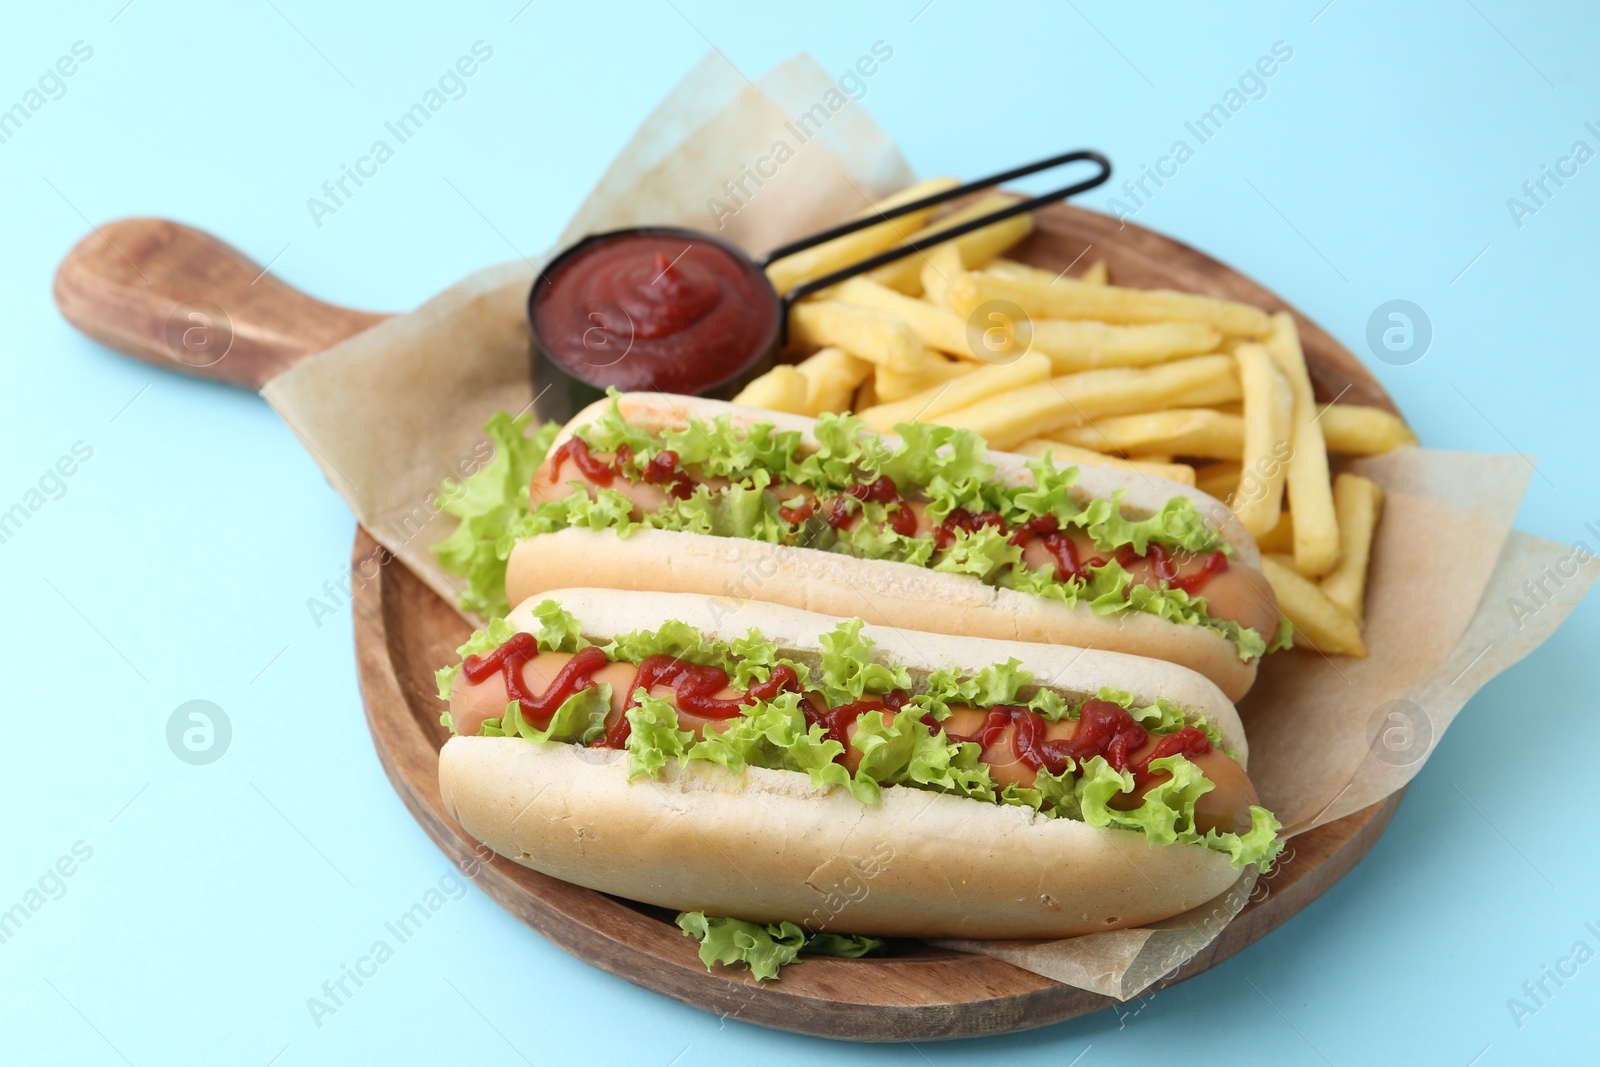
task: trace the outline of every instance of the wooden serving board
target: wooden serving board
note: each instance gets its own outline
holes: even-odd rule
[[[574,955],[619,977],[718,1015],[799,1033],[860,1041],[916,1041],[997,1034],[1033,1028],[1111,1007],[1115,1000],[1060,984],[999,960],[895,940],[886,957],[857,960],[814,959],[786,968],[779,982],[757,983],[744,968],[707,970],[669,912],[611,897],[539,874],[488,852],[445,812],[437,785],[438,752],[449,735],[440,724],[432,671],[449,661],[472,628],[408,569],[394,561],[354,594],[354,622],[360,679],[375,748],[396,791],[430,838],[491,897],[529,926]],[[68,255],[57,272],[54,295],[64,315],[86,333],[138,358],[184,372],[258,389],[275,374],[388,316],[325,305],[267,276],[247,258],[209,235],[162,219],[128,219],[102,226]],[[1289,307],[1271,292],[1198,251],[1148,230],[1062,204],[1036,213],[1037,231],[1012,255],[1053,271],[1106,259],[1117,284],[1178,289],[1236,299],[1271,310]],[[1157,985],[1160,989],[1202,972],[1263,937],[1325,892],[1371,849],[1400,803],[1402,794],[1295,838],[1285,860],[1261,883],[1242,912],[1206,949]],[[1358,360],[1312,322],[1295,312],[1318,397],[1395,409],[1391,400]],[[177,307],[200,299],[227,310],[231,347],[220,361],[175,357],[168,322]],[[368,531],[357,529],[352,558],[365,560],[378,546]]]

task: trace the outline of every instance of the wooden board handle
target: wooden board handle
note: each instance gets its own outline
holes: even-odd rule
[[[254,390],[303,360],[391,316],[330,305],[286,285],[237,250],[212,235],[177,222],[154,218],[128,218],[101,225],[71,250],[58,266],[53,285],[54,300],[64,317],[82,332],[121,352],[159,366]]]

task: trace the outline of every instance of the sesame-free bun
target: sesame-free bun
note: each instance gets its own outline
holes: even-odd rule
[[[510,604],[560,586],[585,585],[757,599],[836,616],[856,616],[870,623],[978,637],[1052,643],[1125,652],[1179,664],[1208,676],[1234,701],[1242,697],[1254,682],[1258,661],[1242,661],[1234,644],[1210,627],[1169,621],[1134,610],[1099,616],[1086,603],[1071,604],[989,585],[977,578],[894,561],[859,559],[841,553],[676,531],[639,530],[624,538],[612,531],[568,528],[518,542],[508,560],[506,587]],[[1271,601],[1272,591],[1258,571],[1260,556],[1254,541],[1224,504],[1188,486],[1104,466],[1084,465],[1070,493],[1081,503],[1124,490],[1124,511],[1137,518],[1158,512],[1172,496],[1188,496],[1234,550],[1232,581],[1245,583],[1250,595]],[[736,426],[765,422],[802,433],[802,448],[816,448],[812,419],[692,397],[637,393],[618,397],[622,415],[633,424],[653,430],[685,426],[691,417],[708,420],[727,414]],[[1027,457],[992,451],[987,458],[1006,484],[1031,484]],[[608,399],[589,406],[571,420],[556,439],[554,448],[602,415]],[[886,443],[898,445],[899,437],[883,434]]]
[[[447,808],[467,831],[507,858],[566,881],[653,905],[766,922],[788,920],[842,932],[897,936],[1000,938],[1065,937],[1132,926],[1178,914],[1226,892],[1238,876],[1226,855],[1197,845],[1151,845],[1142,834],[911,787],[887,786],[879,804],[863,805],[845,789],[815,787],[803,773],[755,768],[734,772],[700,761],[630,780],[627,752],[510,738],[453,737],[440,753],[440,787]],[[971,673],[1015,657],[1040,682],[1076,698],[1105,686],[1127,690],[1142,704],[1161,698],[1209,719],[1243,763],[1248,754],[1237,713],[1213,683],[1186,668],[1111,652],[914,632],[868,625],[861,631],[876,642],[876,657],[905,666],[916,678],[951,665]],[[755,629],[799,660],[814,660],[835,619],[772,604],[679,594],[573,589],[549,593],[595,642],[676,619],[726,641]],[[531,601],[514,610],[510,619],[522,630],[537,631]]]

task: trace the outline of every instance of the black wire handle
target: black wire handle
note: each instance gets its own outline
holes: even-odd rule
[[[781,298],[784,311],[796,301],[855,276],[1007,219],[1099,186],[1109,179],[1112,169],[1110,161],[1101,153],[1091,150],[1077,150],[990,176],[812,235],[769,252],[759,263],[764,269],[777,260],[842,236],[985,189],[1031,174],[1076,162],[1087,161],[1098,164],[1101,171],[1094,177],[1017,203],[928,236],[923,242],[909,241],[847,267],[796,286]]]

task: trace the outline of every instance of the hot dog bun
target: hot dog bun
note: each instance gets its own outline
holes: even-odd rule
[[[859,559],[835,552],[673,531],[641,530],[621,539],[613,531],[570,528],[516,544],[507,563],[507,597],[512,605],[560,585],[586,584],[621,589],[671,591],[758,599],[835,616],[858,616],[873,624],[913,627],[980,637],[1105,648],[1180,664],[1211,678],[1231,700],[1242,698],[1256,679],[1257,661],[1242,662],[1233,643],[1207,626],[1173,623],[1139,611],[1099,616],[1086,604],[1073,605],[986,584],[980,579],[891,561]],[[1234,550],[1234,562],[1263,599],[1275,601],[1269,585],[1259,574],[1260,555],[1254,541],[1224,504],[1191,487],[1109,467],[1086,465],[1072,491],[1080,502],[1125,490],[1124,511],[1139,518],[1158,511],[1172,496],[1188,496]],[[736,426],[765,422],[803,434],[803,447],[815,447],[812,419],[692,397],[637,393],[618,398],[625,419],[647,428],[682,427],[691,417],[709,420],[728,414]],[[1030,484],[1029,457],[991,451],[989,461],[1006,484]],[[600,417],[610,400],[590,405],[571,420],[556,439],[554,448]],[[885,441],[898,445],[899,437],[884,433]]]
[[[819,789],[799,772],[749,768],[734,774],[714,764],[693,763],[629,782],[627,753],[513,738],[453,737],[440,754],[440,787],[447,809],[469,832],[502,855],[559,879],[658,906],[769,922],[823,918],[826,929],[876,935],[1005,938],[1064,937],[1131,926],[1183,912],[1225,892],[1238,876],[1225,855],[1198,845],[1150,845],[1141,834],[908,787],[887,787],[878,805],[865,806],[843,789]],[[1211,681],[1182,667],[1109,652],[901,631],[868,625],[879,655],[918,674],[954,665],[970,672],[1014,657],[1040,681],[1069,694],[1092,694],[1104,685],[1127,690],[1143,703],[1159,697],[1207,717],[1244,764],[1248,751],[1236,711]],[[817,638],[838,620],[776,605],[675,594],[578,589],[550,593],[596,641],[677,618],[722,641],[742,637],[751,627],[800,656],[820,651]],[[538,630],[527,602],[509,616],[521,630]]]

